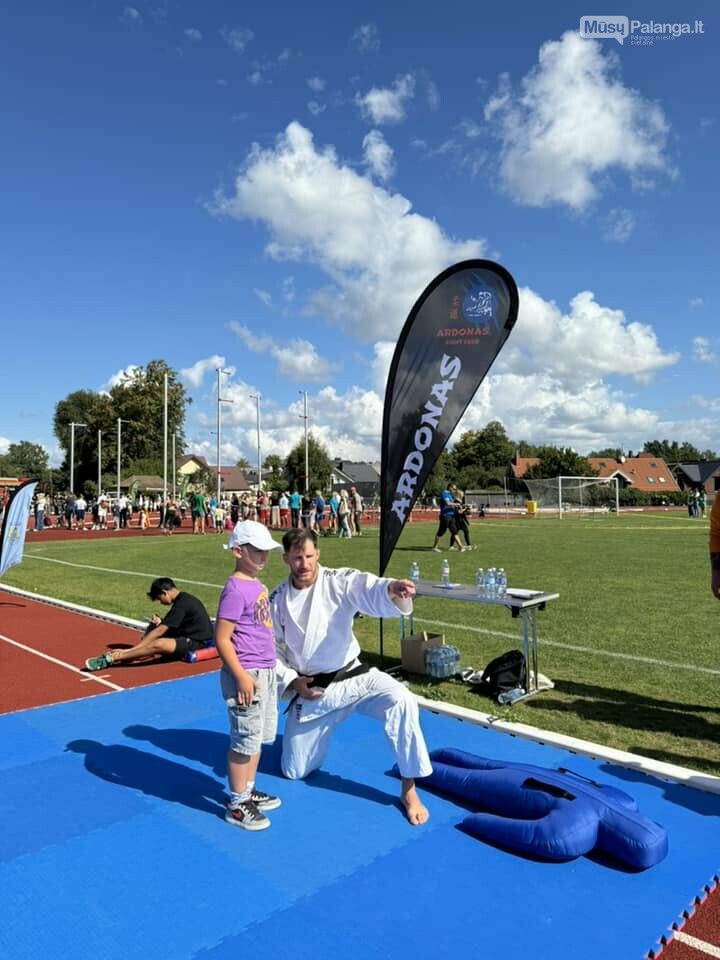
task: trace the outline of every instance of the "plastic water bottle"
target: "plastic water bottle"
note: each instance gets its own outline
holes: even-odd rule
[[[441,585],[444,587],[449,588],[450,584],[450,565],[448,559],[442,559],[440,567],[440,573]]]
[[[524,697],[525,697],[526,693],[525,689],[521,687],[517,687],[510,690],[502,692],[497,696],[498,703],[504,705],[512,705]]]
[[[495,598],[496,594],[496,577],[495,568],[492,567],[488,569],[485,582],[486,584],[486,588],[485,593],[488,598]]]
[[[484,571],[482,567],[477,569],[475,580],[476,592],[478,596],[483,596],[485,593],[485,575]]]
[[[497,574],[496,581],[496,594],[498,598],[502,598],[506,595],[507,579],[504,569],[500,568]]]
[[[420,576],[420,571],[418,563],[415,561],[413,561],[410,566],[410,570],[409,575],[410,579],[416,584],[418,583]]]

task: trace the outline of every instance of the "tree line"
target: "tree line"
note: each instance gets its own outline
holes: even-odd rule
[[[121,421],[121,475],[164,475],[164,381],[168,384],[168,437],[175,437],[175,452],[178,457],[185,452],[185,417],[190,401],[177,373],[162,360],[153,360],[145,367],[133,367],[108,392],[74,391],[56,404],[53,420],[54,434],[65,455],[59,469],[50,469],[47,452],[41,445],[26,441],[10,444],[6,455],[0,455],[0,475],[11,477],[34,477],[58,491],[70,490],[70,460],[72,451],[76,490],[92,495],[97,492],[97,479],[100,474],[103,489],[114,489],[118,469],[117,424]],[[493,419],[482,430],[464,432],[455,444],[441,453],[422,493],[436,497],[451,479],[463,490],[502,490],[506,482],[508,464],[514,456],[535,457],[540,461],[525,474],[529,479],[559,476],[591,476],[596,474],[587,457],[619,458],[632,452],[609,447],[581,456],[571,449],[511,440],[501,422]],[[334,461],[325,446],[310,433],[307,445],[307,478],[304,439],[294,446],[285,458],[273,454],[264,458],[265,487],[329,490]],[[719,460],[718,454],[711,450],[701,451],[690,443],[665,440],[646,440],[642,450],[670,463]],[[240,468],[258,470],[242,458],[236,463]],[[207,486],[213,486],[211,474],[203,477]],[[168,459],[173,455],[170,442]]]

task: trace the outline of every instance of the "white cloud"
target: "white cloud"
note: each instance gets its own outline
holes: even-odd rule
[[[310,113],[314,116],[318,116],[326,109],[326,105],[319,104],[316,100],[312,100],[307,103],[307,108]]]
[[[295,280],[293,276],[289,276],[284,279],[282,283],[283,300],[288,304],[294,302],[296,294],[295,287]]]
[[[572,390],[583,384],[611,375],[628,377],[638,383],[648,383],[655,373],[678,362],[679,354],[662,352],[652,327],[636,322],[628,322],[622,310],[605,307],[597,303],[592,292],[584,290],[571,299],[569,313],[563,314],[556,304],[545,300],[527,287],[520,290],[519,320],[500,358],[502,367],[520,375],[530,376],[540,370],[549,372]]]
[[[313,76],[306,79],[307,86],[315,93],[320,93],[324,91],[326,86],[326,81],[318,76]]]
[[[264,76],[260,70],[256,70],[248,75],[248,82],[253,86],[259,86],[266,82]]]
[[[120,21],[126,25],[133,26],[139,26],[143,21],[142,15],[138,9],[131,6],[125,6],[120,17]]]
[[[0,437],[0,455],[4,455],[7,454],[8,449],[11,442],[8,438]]]
[[[264,305],[268,306],[272,306],[272,295],[267,291],[257,288],[253,288],[253,292],[255,295]]]
[[[696,361],[704,363],[714,363],[717,359],[717,355],[714,351],[711,342],[707,337],[701,336],[697,336],[692,339],[693,349],[693,356]]]
[[[242,54],[254,37],[253,31],[248,28],[242,27],[238,27],[232,28],[224,25],[219,31],[222,38],[235,53]]]
[[[388,145],[380,131],[372,130],[365,136],[363,143],[364,161],[369,171],[382,181],[389,179],[394,174],[394,157],[392,148]]]
[[[485,120],[492,125],[501,142],[499,175],[504,188],[516,202],[532,206],[562,204],[580,212],[599,197],[601,178],[618,169],[642,180],[649,173],[673,173],[664,151],[670,128],[660,107],[621,82],[619,57],[598,42],[581,38],[577,33],[567,31],[559,41],[546,42],[540,49],[538,64],[522,80],[520,93],[513,92],[507,75],[500,78],[497,92],[486,102]]]
[[[636,218],[632,212],[624,208],[614,208],[608,212],[604,219],[604,232],[605,238],[614,242],[622,243],[628,240],[634,231],[636,224]]]
[[[499,419],[504,425],[509,436],[515,440],[572,447],[582,453],[605,446],[639,446],[658,430],[658,417],[652,410],[629,407],[624,398],[599,379],[590,380],[572,385],[547,371],[523,375],[508,373],[491,376],[482,387],[480,402],[473,405],[457,432],[456,438],[463,430],[480,429],[492,418]]]
[[[218,368],[225,369],[233,369],[226,364],[224,356],[214,355],[207,358],[201,359],[190,367],[180,370],[179,373],[181,379],[188,388],[195,389],[199,388],[208,373],[215,374]]]
[[[690,400],[693,406],[696,407],[707,410],[712,413],[716,414],[720,413],[720,398],[715,397],[711,398],[701,395],[696,394],[690,397]],[[715,422],[715,428],[717,428],[717,424]]]
[[[217,196],[213,212],[263,224],[268,232],[267,254],[279,261],[309,263],[326,274],[327,286],[310,292],[308,305],[315,313],[373,347],[356,365],[358,384],[341,394],[328,384],[315,397],[313,429],[334,455],[375,460],[378,455],[386,378],[400,328],[415,300],[432,276],[451,263],[486,253],[482,240],[456,241],[446,237],[436,223],[412,211],[409,200],[377,185],[338,159],[333,147],[317,148],[309,131],[295,121],[267,149],[254,145],[237,177],[231,194]],[[616,386],[621,377],[638,389],[679,361],[679,354],[663,350],[652,327],[632,320],[622,310],[599,304],[591,291],[579,291],[564,309],[527,288],[520,291],[520,311],[516,328],[457,430],[481,429],[490,418],[500,418],[513,439],[571,445],[582,452],[607,445],[640,446],[651,436],[664,435],[659,417]],[[310,343],[257,337],[249,329],[233,325],[247,350],[270,355],[291,380],[332,384],[332,377]],[[287,411],[274,410],[273,419],[263,416],[264,448],[284,455],[297,441],[297,414],[291,405]],[[294,296],[295,282],[288,276],[283,284],[283,296]],[[252,450],[252,428],[238,425],[250,439],[248,449]],[[356,418],[359,401],[364,417]]]
[[[482,125],[471,119],[465,118],[456,126],[461,131],[465,137],[473,141],[483,135],[484,129]]]
[[[689,299],[689,305],[694,308],[699,308],[704,306],[704,301],[702,297],[694,297]]]
[[[218,192],[212,211],[241,220],[263,221],[272,239],[265,250],[275,259],[313,262],[328,276],[329,285],[311,294],[307,309],[321,315],[359,339],[370,342],[397,334],[414,302],[432,277],[455,261],[484,255],[485,247],[483,240],[454,241],[445,235],[435,221],[412,212],[410,203],[403,195],[390,193],[339,161],[332,147],[316,150],[310,131],[293,121],[270,149],[254,145],[229,197]]]
[[[377,27],[372,21],[371,22],[358,26],[353,33],[351,43],[361,54],[377,52],[379,50],[381,41],[379,31]]]
[[[440,95],[436,84],[432,81],[428,81],[426,93],[428,106],[431,111],[437,111],[440,107]]]
[[[411,74],[405,74],[397,77],[390,88],[380,88],[374,87],[364,95],[358,95],[355,100],[364,117],[377,125],[385,123],[398,123],[406,117],[406,103],[413,98],[415,90],[415,77]]]
[[[254,353],[270,355],[275,361],[280,374],[298,382],[316,382],[326,380],[337,369],[336,365],[319,356],[314,345],[303,339],[290,339],[280,342],[270,337],[262,337],[255,335],[248,327],[232,321],[228,326],[239,338],[247,349]]]
[[[203,39],[203,35],[201,31],[196,28],[188,28],[184,30],[185,36],[190,40],[194,42],[198,42]]]
[[[131,364],[126,367],[119,370],[110,376],[106,382],[99,388],[101,392],[107,392],[113,387],[124,383],[129,380],[132,380],[144,369],[140,366]]]

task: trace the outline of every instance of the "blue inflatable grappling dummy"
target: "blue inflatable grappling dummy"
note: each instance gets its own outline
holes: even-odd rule
[[[664,828],[640,813],[634,798],[615,787],[599,784],[568,771],[550,769],[526,764],[497,761],[447,747],[430,753],[434,773],[418,782],[451,796],[478,806],[484,811],[471,814],[462,821],[461,827],[471,835],[517,852],[551,860],[567,860],[595,851],[609,855],[629,867],[639,870],[647,869],[664,859],[668,850],[668,837]]]

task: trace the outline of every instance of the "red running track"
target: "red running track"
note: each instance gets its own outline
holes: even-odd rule
[[[0,675],[4,679],[0,689],[0,714],[57,703],[214,671],[219,667],[218,659],[191,664],[184,661],[162,661],[117,667],[95,673],[84,671],[84,661],[112,646],[132,646],[139,638],[140,630],[3,591],[0,587]]]

